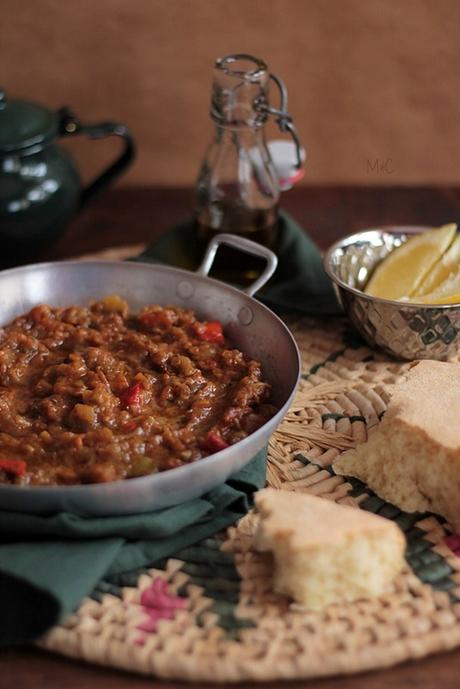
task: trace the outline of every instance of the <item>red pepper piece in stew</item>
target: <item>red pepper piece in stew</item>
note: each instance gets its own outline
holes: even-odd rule
[[[200,324],[200,325],[197,331],[198,337],[202,340],[218,344],[224,344],[225,341],[222,324],[218,321],[213,321],[204,324]]]
[[[219,434],[215,433],[209,432],[205,437],[202,443],[202,448],[210,453],[214,453],[229,447],[229,445]]]
[[[11,459],[0,459],[0,469],[13,476],[17,477],[21,477],[25,475],[27,467],[25,460]]]
[[[142,389],[142,385],[140,382],[136,382],[124,390],[119,394],[119,398],[123,407],[127,407],[133,405],[139,404],[140,400],[140,396]]]

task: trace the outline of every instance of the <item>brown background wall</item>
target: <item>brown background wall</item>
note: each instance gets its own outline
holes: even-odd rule
[[[356,183],[375,184],[460,182],[460,1],[454,0],[226,0],[0,0],[0,71],[2,84],[11,96],[28,97],[56,107],[68,103],[87,122],[110,117],[128,123],[139,143],[139,157],[123,184],[191,184],[211,130],[208,111],[212,62],[219,55],[240,51],[262,56],[287,83],[290,93],[290,107],[309,153],[305,183]],[[114,153],[114,142],[83,143],[72,145],[87,177]],[[382,167],[373,166],[377,158]]]

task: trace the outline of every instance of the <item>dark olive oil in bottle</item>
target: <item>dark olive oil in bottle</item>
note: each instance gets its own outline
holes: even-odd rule
[[[199,251],[202,254],[210,240],[217,234],[222,232],[234,234],[254,241],[275,250],[278,228],[278,218],[276,206],[266,209],[249,209],[230,204],[225,209],[225,202],[221,202],[217,214],[215,206],[208,212],[203,212],[198,215],[197,221],[197,235]],[[260,257],[244,253],[228,246],[221,246],[218,251],[212,268],[211,275],[226,282],[246,286],[259,277],[265,267],[265,261]],[[222,219],[219,227],[215,227],[215,219],[218,214]],[[214,218],[214,226],[211,224]]]

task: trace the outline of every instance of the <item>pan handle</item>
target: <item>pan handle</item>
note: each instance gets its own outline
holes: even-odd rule
[[[220,245],[224,244],[240,250],[246,253],[266,259],[267,264],[261,275],[249,286],[241,290],[250,296],[252,296],[267,283],[277,268],[278,259],[274,252],[267,248],[251,240],[236,235],[224,233],[219,233],[212,239],[208,245],[202,262],[196,272],[198,275],[207,276],[212,267],[216,253]]]

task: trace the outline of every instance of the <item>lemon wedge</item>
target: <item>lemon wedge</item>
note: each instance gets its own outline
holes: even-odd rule
[[[423,280],[418,289],[413,293],[412,297],[428,295],[433,292],[454,273],[460,268],[460,234],[454,240],[449,248]]]
[[[449,304],[460,303],[460,267],[457,267],[456,272],[452,274],[431,293],[421,296],[414,296],[408,301],[418,303],[431,305],[442,304]]]
[[[410,238],[401,246],[392,251],[375,270],[365,289],[366,293],[372,296],[388,299],[397,300],[413,296],[423,281],[451,244],[455,235],[457,226],[452,223],[425,232]]]

